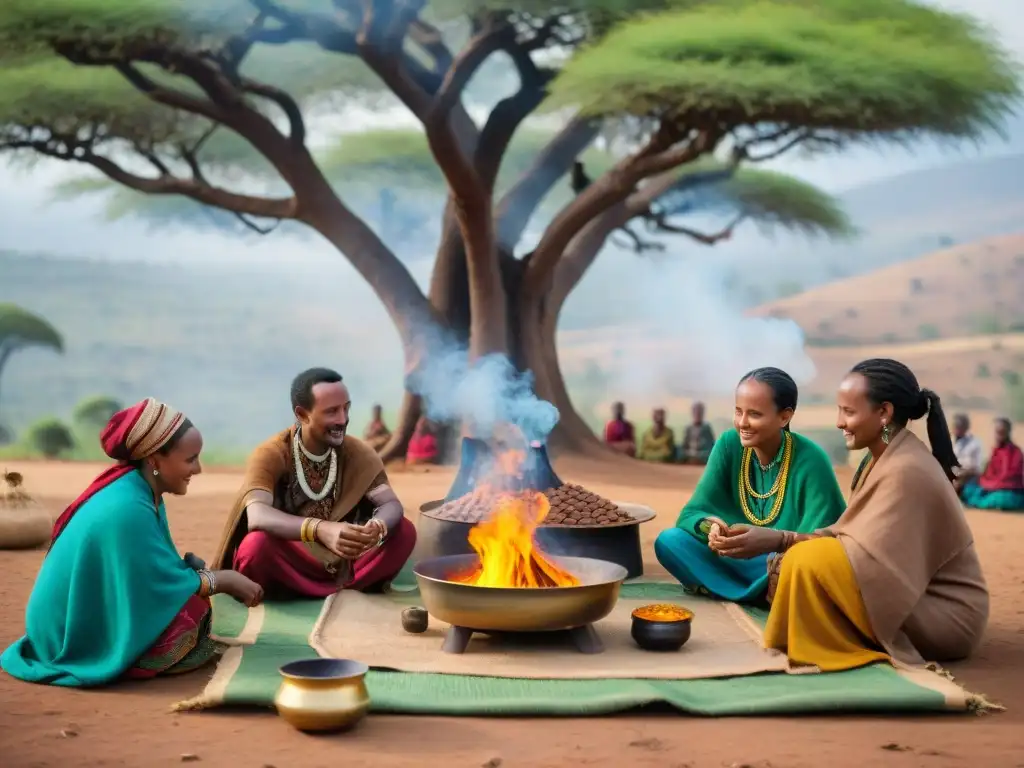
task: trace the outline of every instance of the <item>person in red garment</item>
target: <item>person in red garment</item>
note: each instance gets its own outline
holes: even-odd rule
[[[433,464],[437,462],[439,452],[438,443],[432,424],[424,417],[420,417],[407,447],[406,462],[411,465]]]
[[[613,418],[606,424],[604,436],[606,444],[614,450],[628,456],[634,457],[636,453],[636,447],[635,432],[633,424],[625,419],[625,405],[621,402],[615,402],[612,407]]]
[[[363,442],[347,434],[351,398],[340,374],[327,368],[313,368],[298,375],[291,386],[291,400],[297,424],[267,440],[253,451],[246,465],[245,477],[226,526],[214,567],[231,567],[261,585],[269,596],[323,598],[341,589],[376,591],[385,590],[411,556],[417,534],[390,484],[379,455]]]
[[[1009,511],[1017,512],[1024,511],[1024,453],[1012,439],[1012,425],[1008,418],[998,418],[995,424],[995,446],[989,461],[983,473],[979,476],[968,479],[961,489],[961,499],[966,506],[979,509]]]

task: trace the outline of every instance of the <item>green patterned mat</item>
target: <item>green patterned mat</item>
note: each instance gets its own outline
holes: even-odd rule
[[[714,716],[825,712],[965,712],[984,708],[988,704],[936,672],[901,672],[885,664],[832,674],[766,674],[743,677],[691,680],[533,680],[438,674],[371,671],[366,678],[374,712],[458,715],[600,715],[659,703],[685,713]],[[201,694],[176,706],[178,710],[234,706],[271,707],[280,680],[277,669],[284,663],[317,656],[307,641],[322,609],[322,601],[272,602],[251,611],[220,595],[215,600],[215,634],[233,644],[219,662],[215,674]],[[686,600],[679,585],[643,580],[622,585],[623,597],[657,600]],[[405,573],[395,589],[414,595],[417,589]],[[764,611],[751,611],[753,618],[764,621]]]

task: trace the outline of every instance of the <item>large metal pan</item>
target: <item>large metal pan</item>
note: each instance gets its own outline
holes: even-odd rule
[[[453,626],[484,632],[533,632],[565,630],[588,625],[598,621],[610,613],[617,601],[621,585],[628,575],[626,569],[620,565],[590,558],[547,556],[551,560],[581,580],[580,586],[540,588],[505,588],[481,587],[448,581],[445,577],[467,570],[479,563],[478,555],[473,554],[438,557],[419,562],[414,569],[423,603],[429,614]]]

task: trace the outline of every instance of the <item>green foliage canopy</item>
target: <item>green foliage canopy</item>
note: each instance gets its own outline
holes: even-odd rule
[[[61,334],[43,318],[11,303],[0,303],[0,350],[26,346],[42,346],[59,353],[63,352],[64,344]]]
[[[598,44],[581,52],[564,67],[552,85],[548,108],[573,106],[589,116],[654,115],[697,129],[718,123],[740,125],[767,122],[834,131],[849,137],[902,139],[921,134],[966,138],[1000,125],[1020,95],[1020,69],[978,24],[966,17],[899,0],[725,0],[711,4],[700,3],[623,23]]]

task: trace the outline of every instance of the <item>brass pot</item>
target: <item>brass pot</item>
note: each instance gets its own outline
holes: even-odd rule
[[[278,669],[283,679],[275,696],[274,703],[279,715],[296,729],[306,732],[323,732],[343,730],[352,727],[365,716],[371,702],[364,682],[368,666],[360,662],[344,659],[317,658],[289,663]]]

